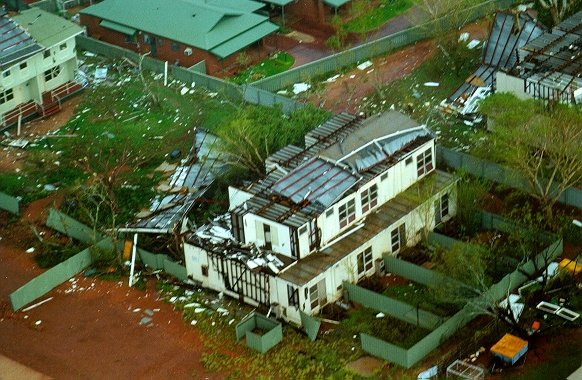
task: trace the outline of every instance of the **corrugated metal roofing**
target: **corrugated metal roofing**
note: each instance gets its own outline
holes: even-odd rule
[[[52,14],[35,7],[21,11],[21,13],[13,18],[23,28],[42,46],[46,48],[50,48],[61,43],[66,40],[75,36],[83,33],[83,29],[77,25],[61,17]]]
[[[427,129],[418,127],[417,123],[405,115],[395,112],[388,112],[362,121],[353,115],[345,114],[336,115],[306,135],[306,143],[310,144],[303,150],[294,146],[283,148],[267,159],[266,165],[269,170],[265,178],[252,184],[246,191],[254,195],[246,204],[232,211],[241,215],[249,212],[292,227],[300,227],[326,210],[328,205],[349,193],[381,174],[417,147],[434,138]],[[332,152],[341,152],[342,148],[333,145],[341,141],[344,147],[356,150],[378,136],[384,137],[388,134],[392,136],[387,139],[387,152],[391,154],[378,159],[358,173],[349,174],[358,181],[347,184],[336,184],[335,178],[349,172],[348,167],[342,167],[342,172],[331,168],[341,167],[336,160],[327,159],[324,155],[336,157]],[[328,194],[322,194],[323,190],[332,191]],[[322,196],[320,202],[315,198]],[[424,132],[416,134],[419,129]],[[338,194],[334,192],[337,186]]]
[[[0,18],[0,64],[2,68],[13,64],[43,50],[43,48],[33,39],[31,35],[22,28],[12,19],[5,15]]]
[[[312,254],[299,260],[280,274],[280,278],[296,285],[303,286],[316,277],[370,240],[382,231],[389,227],[421,205],[426,199],[419,199],[416,189],[409,189],[381,206],[378,211],[367,216],[362,227],[320,252]],[[452,175],[440,171],[436,171],[419,182],[419,186],[427,185],[425,189],[430,190],[432,194],[436,194],[452,184],[456,181]]]
[[[332,7],[337,8],[349,2],[351,0],[324,0],[324,3]]]
[[[526,91],[537,98],[556,99],[568,102],[579,102],[580,96],[575,94],[582,82],[579,76],[582,72],[582,10],[558,25],[550,32],[545,33],[530,42],[521,49],[519,70],[515,70],[515,74],[527,81]]]
[[[269,22],[260,24],[253,28],[246,31],[211,50],[213,54],[221,58],[225,58],[235,53],[241,49],[258,41],[270,34],[276,32],[279,28],[278,26]]]
[[[106,0],[84,9],[81,13],[94,16],[98,18],[159,36],[207,51],[215,50],[220,57],[225,57],[228,52],[234,52],[241,49],[276,30],[277,26],[269,22],[267,17],[252,13],[264,5],[250,0],[176,0],[172,1],[154,0]],[[219,48],[222,44],[227,44],[223,49]]]
[[[357,182],[357,177],[353,175],[348,171],[341,167],[320,158],[313,158],[286,175],[273,185],[272,190],[277,193],[290,199],[297,204],[307,201],[310,202],[317,202],[325,208],[329,207],[334,201]]]
[[[510,13],[498,12],[496,15],[491,27],[490,33],[482,54],[481,64],[469,78],[459,86],[447,100],[451,104],[457,107],[463,107],[468,99],[476,92],[479,87],[495,87],[495,74],[500,69],[509,69],[515,66],[518,60],[518,50],[544,33],[545,28],[527,14],[521,13],[517,16]]]
[[[289,4],[293,2],[293,0],[263,0],[263,2],[276,5],[279,6],[284,6]]]

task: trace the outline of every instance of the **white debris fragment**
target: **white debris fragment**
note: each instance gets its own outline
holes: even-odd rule
[[[467,44],[467,47],[468,49],[472,49],[478,46],[481,42],[480,40],[474,39]]]
[[[366,61],[357,66],[358,69],[362,71],[373,65],[373,63],[369,60],[367,61]]]
[[[302,82],[301,83],[297,83],[293,85],[293,90],[292,90],[295,95],[306,91],[310,89],[312,85]]]
[[[184,94],[188,93],[189,89],[187,87],[183,87],[180,91],[181,96],[182,95],[186,95]]]
[[[468,41],[470,34],[467,32],[463,32],[465,33],[461,33],[459,37],[458,42],[464,42]]]
[[[425,81],[424,86],[429,87],[437,87],[441,84],[437,82],[426,82]]]
[[[340,76],[339,74],[336,75],[331,77],[326,80],[327,83],[332,83],[336,81]]]
[[[34,247],[30,247],[30,248],[26,250],[26,253],[32,253],[36,250],[35,249]]]
[[[197,320],[192,320],[190,324],[193,326],[197,324]]]
[[[381,312],[380,311],[377,315],[376,313],[376,318],[381,318],[385,317],[385,314]]]
[[[206,310],[207,309],[200,307],[198,307],[194,309],[195,314],[196,313],[200,313]]]
[[[37,320],[35,323],[36,326],[39,326],[42,322],[42,320]]]

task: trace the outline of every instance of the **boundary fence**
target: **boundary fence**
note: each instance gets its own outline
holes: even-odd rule
[[[82,271],[91,265],[92,261],[92,256],[91,252],[94,247],[108,250],[113,249],[113,243],[111,239],[107,238],[92,246],[81,251],[75,255],[48,270],[30,281],[13,292],[9,297],[14,311],[41,297],[59,285]]]
[[[482,17],[488,14],[497,8],[506,8],[514,4],[515,0],[491,0],[466,9],[457,14],[445,16],[438,20],[434,20],[363,44],[284,72],[256,81],[252,85],[269,91],[274,92],[298,82],[303,82],[315,77],[324,75],[355,64],[430,37],[434,35],[436,31],[456,28]]]
[[[473,305],[496,302],[507,296],[508,292],[513,291],[550,261],[556,259],[563,251],[563,239],[556,239],[532,259],[520,266],[514,271],[506,275],[503,279],[486,290],[472,302],[467,303],[462,309],[453,316],[442,323],[408,350],[367,334],[360,334],[361,346],[364,351],[388,361],[393,362],[407,368],[412,367],[458,330],[463,327],[479,314]],[[419,282],[429,286],[437,286],[447,276],[393,257],[385,256],[386,270],[411,280]],[[483,213],[482,220],[495,228],[523,228],[508,220],[495,214]]]
[[[346,289],[349,301],[355,302],[369,308],[373,309],[400,320],[430,330],[434,329],[443,322],[443,318],[417,307],[395,299],[380,294],[348,282],[344,282],[343,286]]]
[[[18,198],[9,195],[4,193],[0,192],[0,209],[1,209],[5,210],[13,214],[18,215],[20,214],[20,202]]]
[[[466,154],[454,151],[441,146],[437,144],[437,162],[454,169],[462,169],[474,176],[485,178],[491,181],[530,193],[531,189],[524,177],[514,170],[495,163]],[[569,188],[560,195],[559,202],[571,206],[582,209],[582,189],[573,188]]]
[[[96,238],[99,242],[83,250],[70,258],[55,266],[25,284],[10,295],[12,306],[15,311],[45,294],[60,284],[74,276],[91,265],[93,261],[92,250],[96,248],[111,251],[122,246],[115,247],[111,238],[105,238],[85,225],[55,209],[51,209],[46,224],[57,231],[88,244],[93,244]],[[138,257],[142,263],[157,270],[161,270],[183,281],[187,281],[187,272],[186,267],[171,260],[166,254],[155,254],[137,247]]]
[[[282,111],[288,114],[294,111],[305,107],[305,104],[292,99],[263,90],[249,85],[241,86],[200,72],[200,67],[198,64],[188,68],[181,67],[173,65],[168,65],[168,74],[175,79],[187,83],[193,83],[210,91],[218,93],[230,100],[236,102],[240,102],[244,101],[253,104],[271,107],[278,105],[282,106]],[[136,63],[140,61],[141,55],[135,52],[101,41],[81,35],[76,37],[76,42],[78,47],[112,59],[121,59],[126,58]],[[163,73],[165,68],[165,62],[148,56],[144,56],[142,62],[142,68],[157,73]]]

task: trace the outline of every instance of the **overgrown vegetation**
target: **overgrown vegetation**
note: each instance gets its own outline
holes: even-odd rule
[[[232,81],[238,84],[244,84],[254,82],[264,78],[278,74],[287,70],[294,64],[295,60],[293,56],[285,52],[280,51],[259,63],[247,68],[246,69],[230,79]],[[241,67],[246,65],[241,63]]]
[[[369,0],[354,0],[351,5],[350,13],[351,19],[342,26],[348,32],[361,34],[372,31],[380,27],[393,18],[405,12],[414,5],[414,0],[379,0],[378,2]]]

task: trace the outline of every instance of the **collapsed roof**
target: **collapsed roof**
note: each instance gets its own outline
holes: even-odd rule
[[[419,125],[407,116],[395,111],[390,111],[364,120],[344,113],[336,115],[317,128],[307,134],[305,138],[306,145],[305,149],[290,145],[285,147],[272,155],[266,161],[267,174],[265,178],[254,183],[245,190],[253,196],[232,211],[241,215],[252,213],[295,228],[300,227],[319,215],[345,195],[357,189],[383,173],[417,147],[434,138],[431,132],[424,126]]]
[[[491,26],[489,37],[483,49],[480,66],[445,100],[443,105],[463,115],[474,114],[477,110],[477,100],[485,97],[495,88],[495,75],[498,70],[507,70],[515,66],[518,61],[518,51],[530,41],[540,36],[545,31],[545,27],[535,21],[532,17],[525,13],[497,12]]]
[[[227,169],[227,165],[223,159],[221,152],[218,148],[219,138],[203,130],[198,129],[195,133],[194,143],[188,158],[186,158],[180,166],[170,165],[162,165],[160,170],[174,169],[167,181],[158,186],[158,190],[166,194],[156,196],[149,209],[138,214],[138,219],[121,230],[134,232],[155,233],[171,233],[181,224],[185,217],[197,201],[202,198],[214,181],[216,173],[222,173]]]
[[[519,63],[510,70],[510,74],[526,79],[525,91],[536,98],[554,99],[578,103],[582,100],[582,80],[580,76],[582,72],[582,10],[563,21],[552,29],[527,43],[519,52]]]

